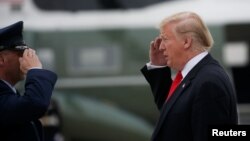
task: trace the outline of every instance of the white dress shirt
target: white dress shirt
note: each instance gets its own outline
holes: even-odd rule
[[[192,68],[194,68],[194,66],[200,62],[208,53],[209,52],[205,51],[197,55],[188,61],[181,72],[184,80],[184,78],[185,78],[188,73],[189,73]],[[146,65],[148,70],[160,68],[167,67],[165,66],[160,66],[152,65],[151,62],[148,62]]]

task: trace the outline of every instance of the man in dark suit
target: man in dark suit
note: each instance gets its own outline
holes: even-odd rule
[[[151,139],[153,141],[208,141],[208,127],[215,125],[226,125],[224,124],[234,125],[238,124],[237,104],[235,91],[230,79],[219,63],[210,55],[209,51],[213,44],[213,39],[207,27],[202,20],[196,13],[190,12],[180,12],[163,20],[160,27],[160,36],[151,42],[150,51],[150,62],[145,65],[141,70],[149,84],[153,93],[155,102],[160,112],[160,116]],[[181,82],[172,81],[170,68],[178,72],[178,77]],[[174,84],[177,88],[172,88]]]
[[[39,120],[38,119],[45,114],[49,105],[53,89],[57,79],[57,75],[49,70],[42,69],[42,65],[38,57],[33,49],[27,47],[23,39],[22,33],[23,27],[23,22],[21,21],[1,29],[0,30],[0,141],[43,141],[43,129]],[[20,95],[14,86],[18,82],[26,78],[24,91],[24,95]]]

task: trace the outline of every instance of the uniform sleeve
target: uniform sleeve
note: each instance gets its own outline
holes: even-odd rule
[[[25,86],[24,90],[25,90],[24,94],[21,96],[13,94],[8,94],[1,98],[1,101],[4,107],[2,107],[2,112],[1,114],[2,116],[0,121],[7,124],[12,123],[22,123],[28,121],[34,120],[40,118],[46,111],[49,105],[52,93],[57,79],[57,75],[54,73],[50,71],[42,69],[33,69],[28,71],[26,79]]]

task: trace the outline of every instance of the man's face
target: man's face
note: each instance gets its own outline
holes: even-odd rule
[[[7,51],[5,51],[5,60],[6,70],[9,70],[6,72],[7,78],[8,76],[10,80],[14,82],[17,82],[24,79],[25,76],[24,75],[21,71],[20,68],[19,58],[22,57],[23,53],[23,51],[19,51],[9,50]]]
[[[169,25],[166,25],[161,32],[160,37],[162,40],[160,47],[160,50],[162,50],[164,55],[167,62],[167,65],[172,68],[175,69],[179,68],[179,62],[181,62],[183,47],[183,46],[182,42],[180,38],[178,38],[176,34],[174,34],[173,26]]]

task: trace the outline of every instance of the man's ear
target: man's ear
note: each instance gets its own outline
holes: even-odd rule
[[[193,40],[191,36],[186,36],[184,39],[184,48],[187,49],[191,47],[192,45]]]
[[[5,61],[4,57],[2,53],[0,53],[0,66],[4,66],[3,65]]]

